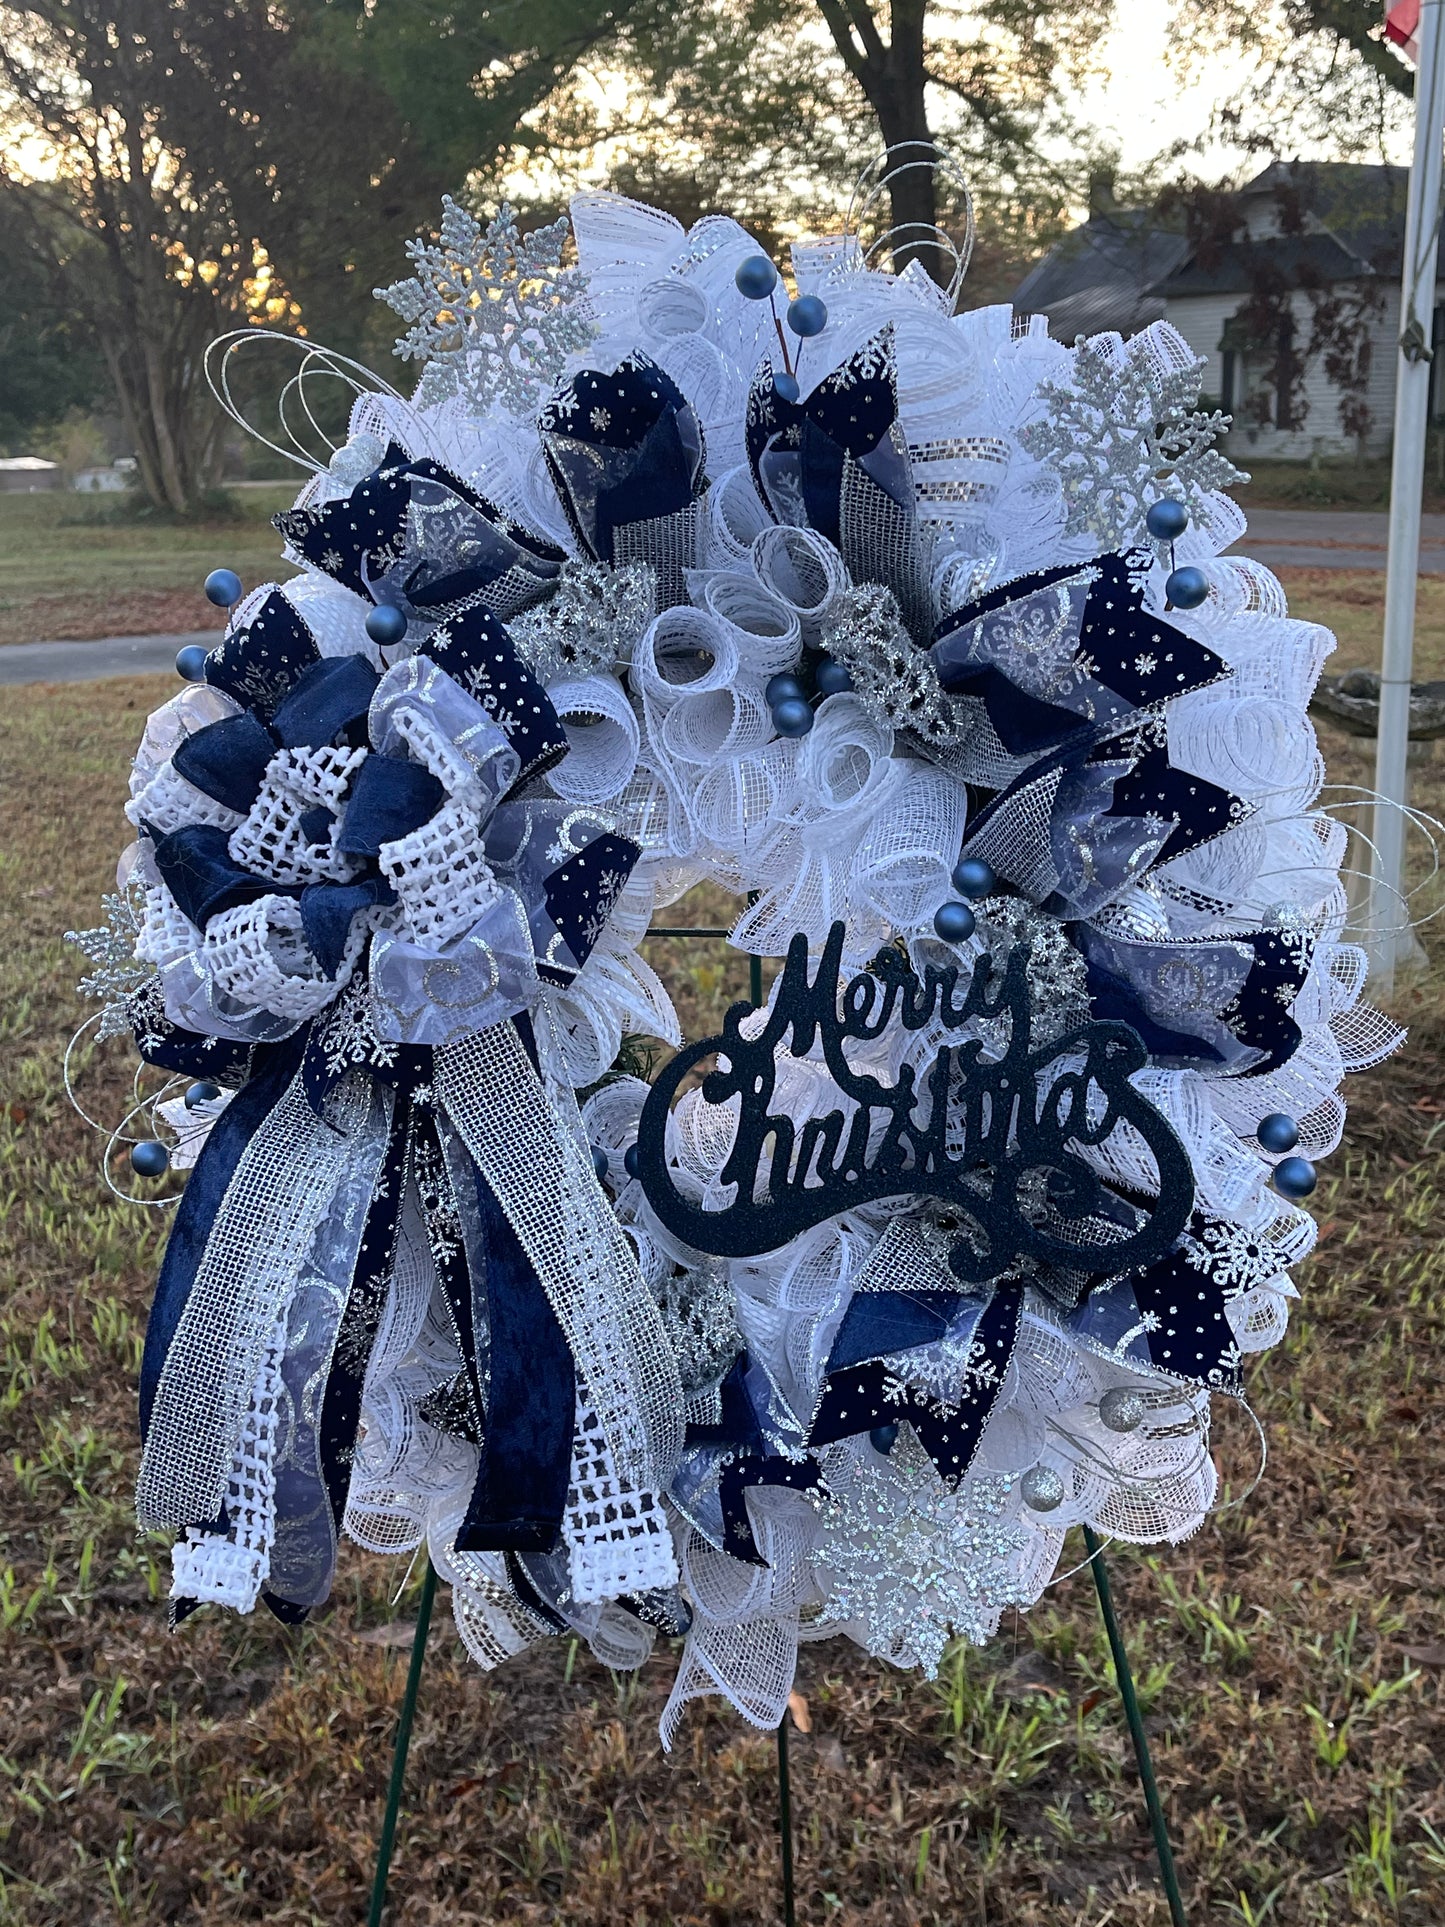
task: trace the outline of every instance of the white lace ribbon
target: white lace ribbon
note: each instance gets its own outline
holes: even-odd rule
[[[267,1345],[297,1286],[308,1253],[339,1186],[351,1175],[370,1188],[385,1151],[386,1131],[374,1125],[371,1080],[351,1075],[337,1088],[323,1120],[312,1107],[299,1074],[247,1144],[216,1214],[200,1265],[161,1371],[138,1479],[136,1505],[142,1527],[179,1529],[219,1517],[256,1379]]]

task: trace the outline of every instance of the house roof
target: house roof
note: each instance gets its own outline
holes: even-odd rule
[[[1038,263],[1013,294],[1013,304],[1017,311],[1046,314],[1053,335],[1071,343],[1077,335],[1113,330],[1129,335],[1163,315],[1163,300],[1152,289],[1188,251],[1185,236],[1156,225],[1145,211],[1117,210],[1094,214],[1086,224],[1070,232]]]
[[[1237,193],[1242,222],[1250,202],[1274,201],[1290,230],[1267,237],[1194,246],[1150,290],[1163,297],[1254,289],[1273,277],[1295,287],[1399,272],[1403,257],[1407,169],[1390,166],[1327,162],[1274,162]]]
[[[1271,284],[1300,288],[1372,275],[1378,271],[1341,245],[1332,234],[1311,233],[1227,244],[1191,254],[1149,290],[1155,296],[1164,298],[1220,292],[1248,291]]]
[[[1110,330],[1129,335],[1162,316],[1169,298],[1206,293],[1244,291],[1260,286],[1266,272],[1280,274],[1289,285],[1310,285],[1379,274],[1398,275],[1402,258],[1407,169],[1389,166],[1326,162],[1273,162],[1236,194],[1242,228],[1250,205],[1272,198],[1304,224],[1302,230],[1263,239],[1231,239],[1211,246],[1193,243],[1180,229],[1164,225],[1151,210],[1107,209],[1064,237],[1031,271],[1012,295],[1016,311],[1047,314],[1051,334],[1062,340]]]

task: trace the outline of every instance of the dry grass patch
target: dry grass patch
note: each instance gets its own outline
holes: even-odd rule
[[[7,1927],[84,1927],[141,1920],[349,1924],[362,1921],[407,1653],[376,1630],[415,1611],[400,1567],[347,1549],[334,1602],[300,1631],[205,1612],[168,1634],[164,1546],[135,1535],[133,1381],[161,1227],[102,1189],[94,1141],[66,1107],[57,1063],[77,1013],[64,927],[90,921],[122,840],[123,773],[143,716],[169,685],[150,679],[9,692],[2,729],[0,1190],[5,1198],[0,1306],[0,1921]],[[1324,1234],[1289,1341],[1251,1375],[1271,1462],[1259,1491],[1180,1548],[1110,1555],[1194,1921],[1364,1927],[1445,1919],[1445,1834],[1441,1516],[1445,1450],[1431,1414],[1445,1306],[1440,1207],[1445,1019],[1417,992],[1412,1052],[1360,1087],[1348,1142],[1323,1187]],[[814,1732],[793,1742],[801,1921],[968,1927],[1157,1927],[1165,1918],[1091,1585],[1069,1577],[984,1653],[956,1649],[938,1683],[897,1674],[839,1642],[805,1649],[800,1673]],[[660,1754],[654,1729],[672,1669],[666,1653],[634,1678],[614,1678],[568,1641],[551,1642],[491,1677],[467,1664],[443,1612],[429,1651],[389,1919],[413,1927],[545,1922],[574,1927],[742,1927],[779,1919],[773,1742],[720,1709],[690,1714],[675,1756]],[[745,962],[656,945],[696,1028],[747,987]],[[1253,1469],[1253,1434],[1240,1413],[1222,1411],[1218,1449],[1234,1493]],[[117,1103],[130,1073],[121,1048],[97,1074],[101,1103]]]

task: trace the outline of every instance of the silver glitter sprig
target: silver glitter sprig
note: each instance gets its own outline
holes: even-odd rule
[[[1197,409],[1203,360],[1176,368],[1163,368],[1146,332],[1134,338],[1117,361],[1105,345],[1079,339],[1068,380],[1042,383],[1037,394],[1046,414],[1020,431],[1019,440],[1025,451],[1053,469],[1060,481],[1067,510],[1066,533],[1091,535],[1105,551],[1143,540],[1145,515],[1153,502],[1168,494],[1197,512],[1205,495],[1249,480],[1214,445],[1232,419],[1220,412]]]
[[[135,952],[144,919],[144,887],[134,880],[119,891],[101,896],[101,904],[106,923],[93,929],[65,932],[65,941],[82,949],[94,967],[76,986],[80,994],[104,1002],[98,1034],[98,1042],[130,1030],[129,1000],[156,975],[152,966],[137,959]]]
[[[656,612],[656,575],[650,564],[635,562],[613,569],[603,564],[568,560],[562,566],[558,586],[546,603],[524,613],[508,624],[510,637],[525,661],[544,682],[558,676],[582,676],[630,662],[633,646]]]
[[[423,406],[458,395],[480,414],[495,403],[519,416],[534,413],[559,376],[568,357],[597,336],[588,303],[586,278],[579,268],[561,265],[570,226],[565,218],[521,236],[511,207],[504,203],[486,228],[447,195],[437,244],[414,238],[405,249],[415,274],[375,293],[409,325],[394,347],[398,357],[427,364],[415,399]]]
[[[968,729],[964,713],[943,690],[930,657],[913,643],[891,591],[875,584],[863,584],[843,591],[835,600],[821,638],[826,651],[848,668],[854,691],[872,716],[897,731],[910,731],[925,743],[940,748],[959,741]]]
[[[743,1347],[727,1265],[719,1260],[700,1260],[689,1270],[673,1274],[662,1286],[660,1309],[685,1393],[689,1394],[719,1379]]]

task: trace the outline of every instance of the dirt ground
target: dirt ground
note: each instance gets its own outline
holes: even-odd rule
[[[97,1140],[67,1108],[58,1065],[79,1010],[65,928],[92,922],[122,841],[123,774],[145,713],[170,685],[154,679],[8,691],[0,731],[0,1240],[0,1639],[0,1927],[90,1927],[113,1922],[357,1923],[363,1920],[419,1581],[393,1563],[346,1550],[332,1606],[302,1630],[205,1612],[167,1632],[165,1547],[133,1526],[134,1378],[164,1215],[117,1204],[99,1181]],[[1445,1920],[1445,1631],[1441,1625],[1445,1467],[1437,1390],[1445,1301],[1440,1202],[1445,1139],[1445,1004],[1432,992],[1404,991],[1411,1048],[1354,1088],[1350,1134],[1322,1184],[1320,1252],[1299,1273],[1302,1300],[1288,1340],[1249,1375],[1270,1458],[1259,1489],[1180,1548],[1109,1554],[1192,1920],[1317,1927]],[[937,1683],[894,1672],[839,1641],[804,1649],[799,1681],[813,1731],[792,1738],[800,1922],[868,1927],[1159,1927],[1166,1919],[1090,1581],[1066,1577],[983,1653],[957,1648]],[[388,1921],[415,1927],[548,1922],[570,1927],[741,1927],[780,1920],[773,1742],[720,1706],[690,1713],[671,1757],[655,1736],[674,1661],[666,1646],[638,1677],[613,1677],[570,1641],[552,1641],[487,1677],[465,1659],[442,1598],[428,1653]],[[745,987],[745,964],[702,946],[657,943],[654,956],[698,1027]],[[1255,1433],[1241,1412],[1221,1409],[1216,1440],[1230,1495],[1241,1494],[1257,1464]],[[132,1068],[119,1043],[86,1073],[95,1115],[122,1107]]]

